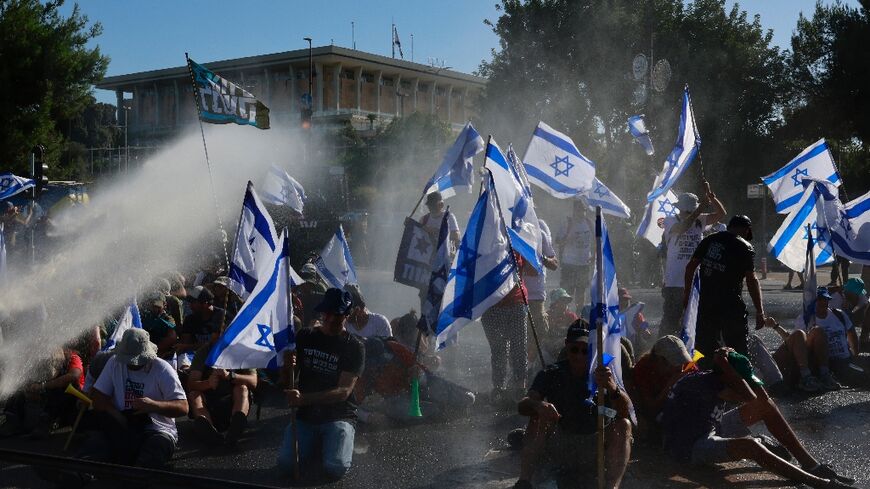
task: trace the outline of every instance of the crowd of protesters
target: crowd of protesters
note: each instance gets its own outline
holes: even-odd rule
[[[114,316],[35,365],[33,378],[4,403],[5,421],[0,427],[0,436],[45,437],[60,427],[73,424],[78,408],[68,389],[80,391],[94,402],[79,429],[83,433],[75,457],[166,470],[178,445],[176,418],[190,417],[194,435],[201,443],[234,446],[244,437],[253,404],[262,389],[281,389],[293,416],[275,456],[279,470],[313,480],[340,480],[351,466],[357,424],[407,421],[411,384],[417,384],[425,418],[441,419],[466,415],[473,406],[488,403],[491,411],[513,410],[529,418],[528,426],[510,439],[522,451],[517,488],[529,488],[545,466],[567,469],[568,478],[594,473],[598,413],[606,413],[606,486],[619,487],[635,441],[658,444],[679,463],[713,464],[749,458],[775,474],[815,487],[848,487],[853,481],[808,453],[767,391],[773,386],[813,393],[869,384],[859,353],[868,349],[870,308],[863,280],[842,275],[842,284],[818,288],[813,315],[800,314],[789,331],[766,312],[754,266],[751,220],[734,215],[722,231],[713,230],[726,211],[707,184],[705,199],[682,193],[676,205],[681,212],[664,223],[663,312],[661,323],[652,326],[645,320],[644,303],[634,301],[627,288],[618,290],[624,328],[621,383],[608,365],[590,372],[587,285],[591,277],[592,227],[581,201],[555,237],[542,220],[544,272],[538,272],[516,257],[524,279],[480,319],[490,348],[492,389],[478,394],[446,379],[439,356],[426,336],[419,337],[415,312],[391,320],[368,307],[359,285],[330,289],[310,262],[301,267],[293,293],[296,346],[279,373],[253,369],[227,370],[208,366],[209,351],[242,307],[223,270],[199,270],[192,281],[177,271],[168,272],[140,291],[141,328],[128,329],[111,351],[103,351],[119,321]],[[680,324],[696,269],[702,280],[694,351],[687,350]],[[772,328],[783,341],[778,345],[765,345],[749,332],[748,310],[741,297],[745,283],[756,310],[755,329]],[[43,475],[70,488],[92,480],[88,473],[55,473]],[[427,199],[427,223],[440,222],[445,208],[437,192]],[[560,288],[548,288],[546,270],[560,272]],[[590,383],[607,392],[600,410]],[[456,247],[460,232],[453,221],[449,239]],[[771,436],[752,433],[750,429],[762,423]],[[766,358],[770,367],[759,373],[757,368]]]

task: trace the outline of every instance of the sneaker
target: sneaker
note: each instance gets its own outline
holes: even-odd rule
[[[204,416],[197,416],[194,421],[194,431],[196,435],[202,442],[209,443],[219,443],[223,442],[223,437],[216,429],[210,421]]]
[[[513,489],[534,489],[534,486],[532,485],[530,481],[524,479],[520,479],[514,484]]]
[[[815,376],[811,375],[806,376],[801,378],[797,386],[799,390],[810,393],[818,392],[822,387],[820,381]]]
[[[772,437],[763,434],[753,435],[753,437],[769,451],[778,457],[786,461],[792,461],[792,456],[786,447],[785,447]],[[818,477],[827,478],[820,476]]]
[[[821,464],[813,470],[806,470],[811,474],[817,477],[825,479],[834,480],[847,484],[854,484],[855,479],[839,475],[834,470],[829,464]]]
[[[827,372],[827,373],[821,376],[820,381],[823,388],[828,391],[833,391],[842,389],[843,387],[836,379],[831,372]]]
[[[241,412],[234,412],[231,418],[229,427],[225,435],[225,443],[229,445],[234,445],[245,429],[247,425],[247,415]]]

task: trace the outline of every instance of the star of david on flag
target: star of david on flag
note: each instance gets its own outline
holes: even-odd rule
[[[815,193],[819,196],[816,209],[818,226],[820,235],[824,229],[824,238],[833,249],[837,255],[848,259],[852,262],[870,266],[870,191],[844,204],[840,201],[836,185],[828,181],[812,180],[815,189]]]
[[[762,178],[763,183],[769,187],[776,206],[776,213],[787,214],[796,206],[804,191],[803,180],[808,179],[825,180],[837,186],[842,182],[836,170],[832,156],[824,139],[820,139],[805,149],[787,164],[773,173]]]
[[[275,250],[277,235],[273,221],[254,188],[253,183],[248,181],[236,237],[235,247],[230,265],[228,288],[238,295],[242,300],[246,299],[251,291],[255,288],[258,278],[261,274],[268,258]]]
[[[454,143],[445,155],[440,166],[427,183],[424,191],[424,195],[438,190],[445,199],[456,194],[456,188],[465,187],[470,194],[474,182],[473,157],[483,151],[485,146],[484,140],[469,121],[458,135]]]
[[[272,332],[272,328],[265,324],[257,324],[258,332],[259,330],[260,338],[254,343],[257,345],[262,346],[269,349],[274,351],[274,346],[270,343],[269,338]]]
[[[272,164],[262,184],[260,193],[264,202],[272,205],[287,206],[300,216],[303,214],[304,204],[306,197],[304,189],[299,183],[284,170]]]
[[[799,200],[785,219],[767,246],[771,253],[782,263],[792,270],[799,272],[804,272],[806,252],[807,227],[821,231],[820,227],[817,222],[817,202],[821,197],[817,191],[813,180],[804,180],[806,187]],[[833,262],[833,250],[828,242],[819,236],[815,246],[816,267]],[[830,186],[836,192],[836,186]]]
[[[644,216],[635,234],[639,237],[643,237],[655,246],[661,245],[663,234],[663,222],[668,217],[676,215],[677,211],[673,204],[677,200],[677,196],[669,189],[664,195],[658,198],[653,202],[648,202],[645,207]]]
[[[593,179],[593,185],[592,189],[579,195],[587,204],[590,209],[594,209],[596,206],[601,207],[603,213],[625,219],[630,218],[631,214],[630,208],[602,182],[597,177]]]
[[[339,224],[338,230],[323,249],[314,263],[317,270],[321,276],[331,287],[343,289],[346,284],[359,284],[351,254],[342,226]]]
[[[801,176],[809,178],[808,169],[801,170],[800,168],[795,169],[795,174],[791,176],[793,181],[793,185],[796,187],[802,186],[802,180]]]
[[[566,177],[570,176],[569,172],[575,165],[569,161],[569,157],[567,154],[564,158],[560,158],[556,155],[555,160],[550,166],[554,169],[555,173],[554,176],[559,177],[557,176],[563,175]],[[561,165],[563,162],[565,165],[563,170]]]
[[[528,176],[528,180],[544,190],[556,198],[571,198],[592,188],[595,171],[595,164],[590,160],[580,153],[573,141],[566,135],[555,130],[543,122],[539,122],[533,133],[532,138],[522,160],[525,172]]]
[[[0,174],[0,201],[4,200],[26,190],[35,186],[34,180],[17,176],[11,173]]]
[[[659,207],[658,212],[662,213],[665,217],[669,217],[677,215],[677,210],[675,207],[673,202],[667,196],[663,199],[657,199]]]

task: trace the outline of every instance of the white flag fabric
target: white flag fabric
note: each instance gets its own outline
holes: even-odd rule
[[[427,183],[423,194],[428,194],[435,191],[439,191],[444,199],[456,194],[456,189],[464,187],[470,193],[472,189],[474,180],[473,175],[473,157],[483,151],[485,146],[484,140],[468,121],[454,143],[445,155],[440,166]]]
[[[346,284],[359,284],[352,257],[342,226],[339,224],[338,230],[322,250],[319,256],[314,263],[317,270],[321,276],[331,287],[343,289]]]
[[[277,235],[273,221],[257,194],[252,183],[249,180],[243,203],[242,211],[237,231],[235,248],[230,266],[229,277],[230,282],[228,287],[244,301],[255,287],[259,276],[263,275],[264,267],[269,265],[269,260],[276,247]]]
[[[492,137],[486,150],[486,158],[484,166],[490,171],[501,212],[513,249],[519,253],[539,272],[543,272],[542,255],[542,241],[541,232],[532,197],[522,183],[522,178],[518,173],[514,165],[504,155]]]
[[[292,324],[293,313],[290,295],[289,237],[286,230],[278,240],[276,251],[270,254],[264,275],[260,276],[256,286],[235,317],[209,352],[206,362],[209,367],[229,369],[266,368],[274,369],[283,365],[283,351],[295,349],[295,337]]]
[[[35,186],[34,180],[17,176],[9,172],[0,174],[0,201],[4,200],[26,190]]]
[[[628,127],[630,132],[635,139],[644,149],[647,155],[650,156],[654,155],[654,148],[648,131],[645,126],[644,115],[638,115],[629,117],[628,122]]]
[[[306,198],[304,188],[292,177],[283,169],[273,164],[270,169],[261,187],[260,192],[264,202],[272,205],[287,206],[299,215],[303,215],[304,202]]]
[[[440,350],[455,342],[456,336],[463,327],[481,317],[484,312],[507,295],[518,282],[517,275],[514,270],[514,261],[510,254],[507,239],[501,229],[501,225],[490,179],[487,190],[482,192],[470,216],[466,230],[450,269],[441,304],[441,309],[436,327],[436,348]]]
[[[815,181],[818,197],[817,205],[818,226],[826,231],[832,246],[837,255],[844,257],[855,263],[870,265],[870,192],[863,195],[843,205],[837,196],[838,192],[835,186],[827,181]]]
[[[763,183],[770,189],[776,206],[776,212],[783,214],[789,213],[799,201],[804,191],[803,179],[811,179],[826,180],[837,186],[841,183],[839,175],[835,168],[834,162],[824,138],[820,140],[808,147],[786,165],[775,172],[762,178]]]
[[[647,197],[648,202],[651,202],[668,191],[691,164],[701,145],[701,139],[697,129],[691,102],[688,86],[686,86],[682,97],[681,112],[678,134],[674,148],[665,161],[662,170],[655,180],[652,190]]]
[[[587,204],[590,209],[597,207],[601,207],[602,213],[625,219],[629,219],[631,215],[630,208],[603,183],[597,177],[593,179],[593,187],[579,195]]]
[[[573,141],[567,136],[555,130],[543,122],[539,122],[533,133],[532,138],[523,158],[523,162],[530,181],[543,189],[555,198],[571,198],[582,192],[591,188],[595,173],[595,164],[580,153]]]
[[[773,255],[782,263],[792,270],[799,272],[804,272],[806,251],[806,242],[809,238],[807,227],[813,232],[817,240],[815,244],[816,267],[833,262],[834,258],[829,244],[826,229],[818,227],[816,205],[820,197],[814,185],[808,179],[806,188],[797,204],[786,218],[769,243],[768,248]]]
[[[645,238],[655,246],[659,246],[662,243],[664,220],[668,217],[676,215],[678,211],[674,205],[677,201],[677,197],[670,189],[662,196],[658,197],[652,202],[647,203],[645,209],[644,217],[637,230],[636,235]]]
[[[696,269],[693,278],[689,302],[683,314],[681,322],[681,338],[688,352],[690,357],[694,357],[695,350],[695,343],[700,292],[700,278],[699,269]]]
[[[128,329],[135,328],[142,328],[141,318],[135,297],[124,311],[111,336],[107,339],[102,351],[110,351],[120,342],[124,334]]]

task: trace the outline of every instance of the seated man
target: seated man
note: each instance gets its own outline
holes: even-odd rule
[[[618,288],[619,300],[619,314],[625,317],[625,323],[626,329],[624,337],[628,339],[636,351],[646,351],[655,339],[653,332],[650,327],[643,314],[643,310],[646,305],[642,302],[632,302],[632,297],[626,288]]]
[[[173,318],[165,311],[166,301],[166,296],[160,292],[153,292],[147,296],[145,301],[142,305],[141,314],[141,320],[142,328],[148,332],[152,341],[157,347],[157,353],[159,357],[165,360],[175,367],[176,366],[175,353],[175,346],[177,338],[176,325]]]
[[[588,349],[589,331],[578,320],[569,327],[565,341],[568,359],[551,365],[536,376],[528,393],[518,404],[518,413],[530,417],[523,445],[519,479],[513,488],[532,488],[531,480],[542,456],[546,455],[551,461],[564,468],[589,470],[594,473],[597,420],[597,408],[585,400],[591,396],[587,386],[588,374]],[[632,439],[632,425],[629,419],[631,407],[631,402],[627,394],[618,387],[608,367],[597,369],[595,382],[607,389],[607,405],[616,410],[616,415],[606,429],[606,487],[615,488],[619,486],[629,459]]]
[[[186,396],[175,370],[168,363],[157,356],[157,348],[150,340],[148,332],[139,328],[132,328],[126,331],[93,386],[93,407],[96,412],[101,413],[98,432],[86,441],[79,454],[79,458],[159,469],[163,469],[174,453],[178,438],[178,434],[174,418],[186,415],[188,410]]]
[[[225,442],[230,445],[234,444],[247,426],[247,417],[250,406],[250,397],[257,386],[258,378],[255,369],[226,370],[216,369],[206,366],[206,359],[213,343],[201,348],[197,351],[190,366],[187,384],[189,392],[189,401],[193,413],[196,433],[204,442],[213,443]],[[220,434],[225,432],[225,436]]]
[[[696,366],[692,363],[692,359],[681,340],[673,335],[667,335],[657,340],[650,351],[638,358],[633,370],[632,382],[627,386],[638,415],[639,423],[646,421],[652,424],[656,424],[670,389],[676,382],[687,374],[697,370]]]
[[[368,310],[365,302],[362,296],[358,285],[353,284],[349,284],[344,287],[350,294],[352,298],[352,308],[347,320],[347,331],[361,338],[366,338],[374,336],[385,337],[390,337],[393,335],[389,320],[384,316],[380,314],[374,313]]]
[[[294,369],[299,366],[299,384],[286,391],[289,407],[299,409],[296,423],[287,427],[278,456],[278,467],[288,473],[292,473],[295,466],[311,468],[312,464],[321,466],[329,479],[341,479],[350,467],[352,461],[357,402],[353,393],[355,385],[364,368],[365,352],[361,340],[346,330],[345,322],[352,308],[351,294],[336,288],[329,288],[315,311],[322,314],[322,325],[301,329],[296,336],[296,351],[284,367]]]
[[[728,348],[718,348],[711,359],[705,358],[699,371],[684,376],[673,385],[662,410],[661,421],[665,451],[681,463],[714,464],[749,459],[754,461],[765,469],[788,479],[820,488],[842,488],[855,481],[839,476],[829,465],[821,464],[806,451],[774,403],[767,395],[760,380],[756,377],[748,358]],[[770,451],[757,439],[750,437],[747,427],[762,421],[772,435],[796,458],[800,466],[793,465]],[[726,402],[738,403],[739,407],[726,412]]]
[[[859,344],[861,351],[867,351],[870,347],[870,303],[863,279],[853,277],[847,280],[842,289],[843,300],[842,307],[848,314],[852,323],[856,328],[860,327],[860,340]],[[837,307],[832,305],[832,309]]]
[[[781,338],[784,342],[774,351],[773,357],[783,377],[783,384],[787,389],[796,388],[804,392],[811,393],[823,390],[835,390],[840,388],[839,384],[830,373],[827,341],[824,332],[821,328],[813,328],[808,332],[801,329],[796,329],[790,332],[786,330],[772,317],[768,317],[765,322],[765,326],[772,328]],[[824,374],[825,382],[820,380],[813,372]]]
[[[211,343],[219,334],[222,328],[226,326],[225,321],[225,310],[212,304],[215,296],[206,288],[202,286],[196,286],[187,291],[186,300],[191,310],[191,314],[185,315],[183,324],[178,334],[179,338],[175,348],[178,353],[194,353],[200,348]]]

